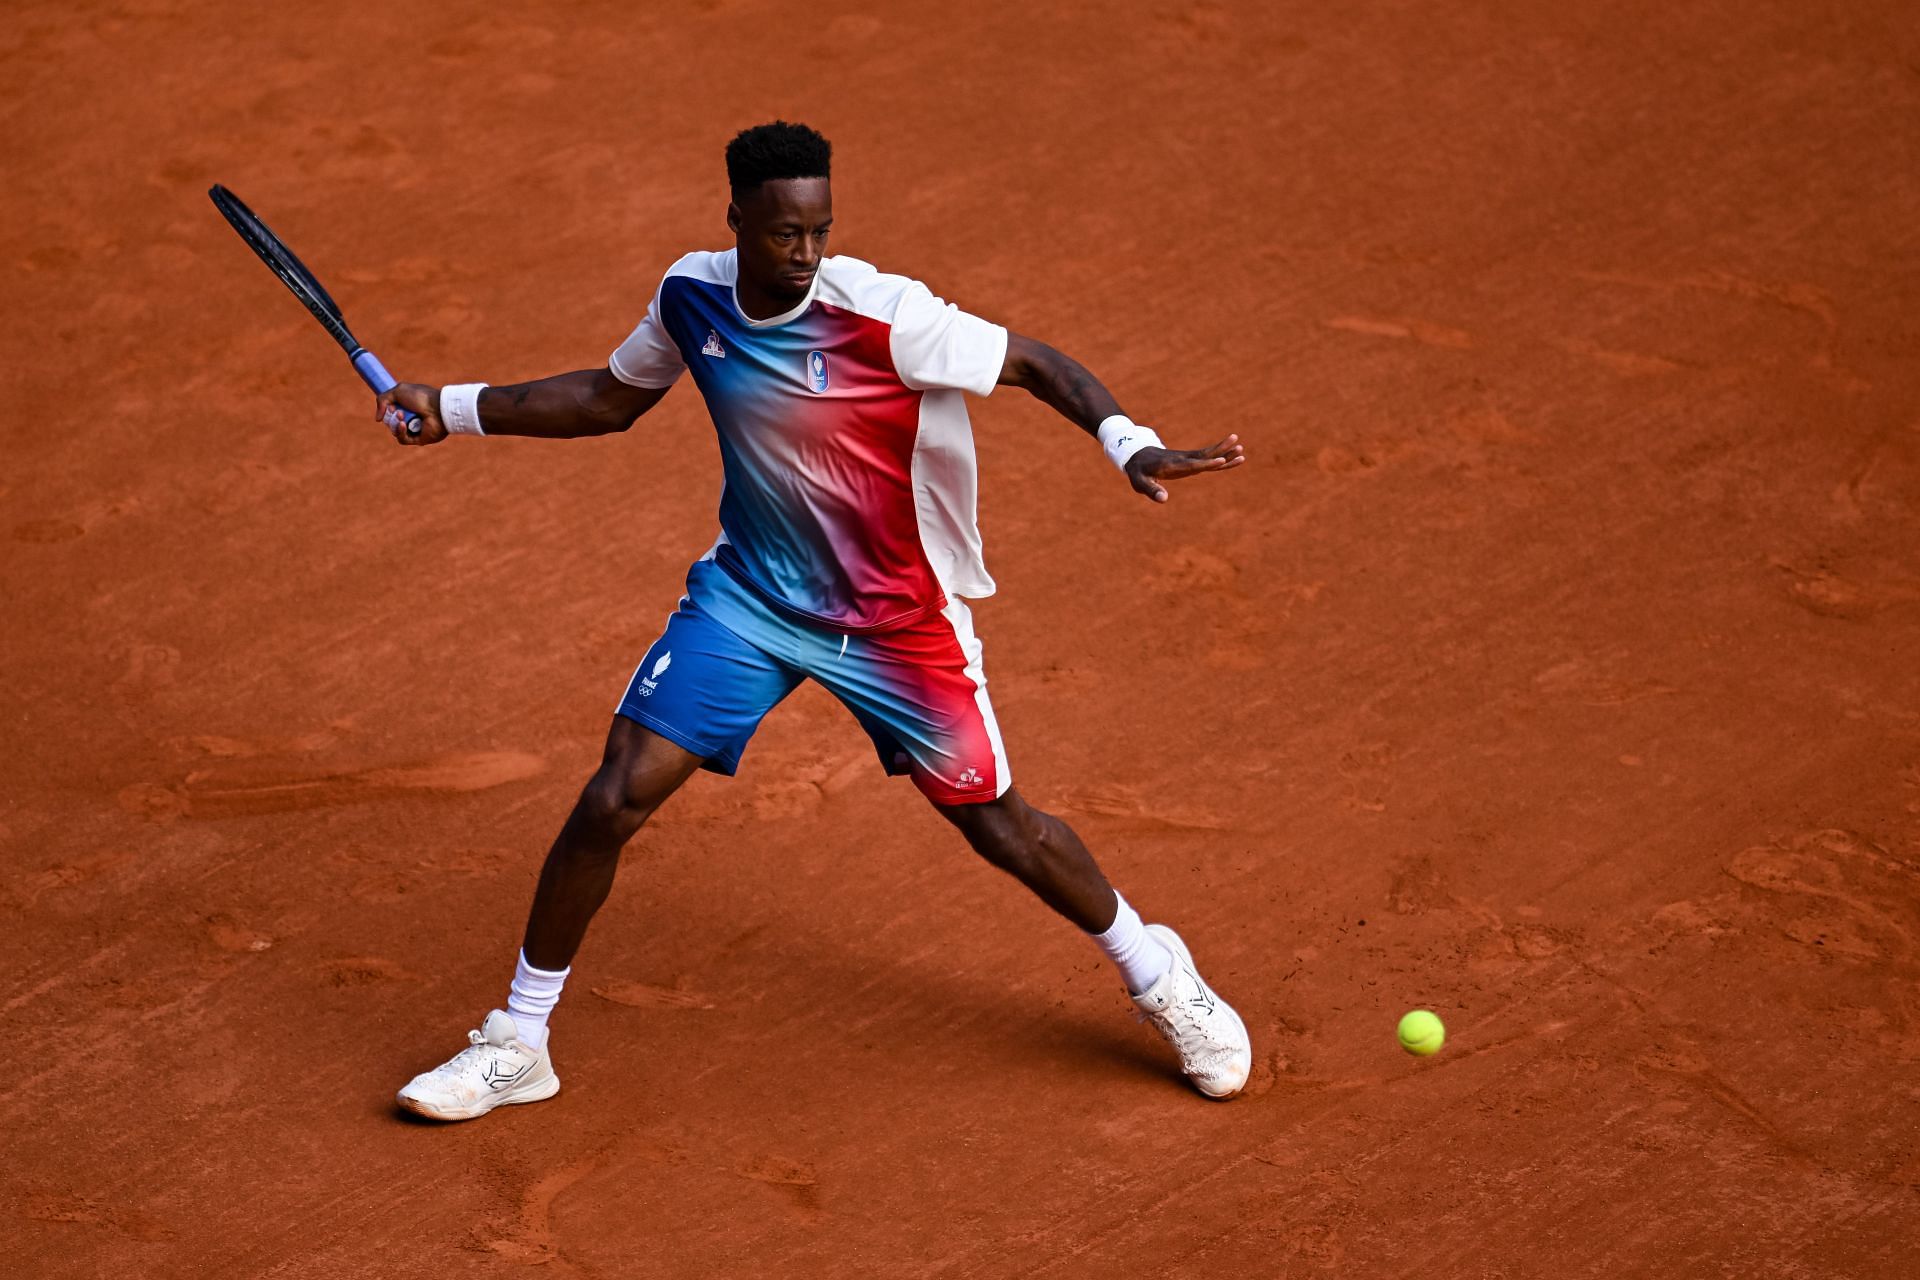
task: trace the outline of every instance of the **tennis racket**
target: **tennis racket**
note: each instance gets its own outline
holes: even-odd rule
[[[310,270],[283,243],[239,198],[222,185],[216,184],[208,191],[211,199],[224,218],[346,352],[357,374],[378,394],[394,388],[396,381],[373,353],[360,345],[347,327],[343,313]],[[420,417],[395,405],[387,411],[386,420],[390,429],[404,425],[409,435],[419,435]]]

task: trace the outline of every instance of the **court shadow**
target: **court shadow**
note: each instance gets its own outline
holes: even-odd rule
[[[1088,1007],[1087,974],[1062,972],[1056,984],[1041,978],[1019,989],[998,988],[964,973],[943,971],[925,962],[902,963],[897,955],[872,954],[822,943],[804,957],[809,982],[827,990],[856,993],[864,1006],[902,1010],[896,1028],[929,1043],[962,1042],[1011,1067],[1071,1071],[1077,1075],[1146,1077],[1182,1082],[1177,1060],[1151,1030],[1136,1021],[1117,984],[1105,1011]]]

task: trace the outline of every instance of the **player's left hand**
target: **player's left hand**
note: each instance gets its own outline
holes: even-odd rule
[[[1220,442],[1203,450],[1175,450],[1153,447],[1142,448],[1126,462],[1125,472],[1134,490],[1156,502],[1166,503],[1170,496],[1161,481],[1181,479],[1194,475],[1227,470],[1245,464],[1246,456],[1236,434],[1231,434]]]

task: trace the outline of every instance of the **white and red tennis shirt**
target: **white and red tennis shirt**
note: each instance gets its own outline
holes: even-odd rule
[[[920,283],[842,255],[822,260],[807,297],[783,315],[756,321],[742,313],[735,295],[737,251],[689,253],[667,272],[643,320],[609,358],[611,372],[629,385],[664,389],[690,368],[718,432],[725,477],[714,558],[727,572],[778,608],[845,632],[900,627],[941,609],[945,594],[978,599],[995,591],[982,559],[976,512],[977,473],[972,434],[962,392],[989,395],[1003,369],[1007,330],[943,302]]]

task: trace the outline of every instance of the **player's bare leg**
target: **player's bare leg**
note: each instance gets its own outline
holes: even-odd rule
[[[614,718],[600,766],[583,789],[546,858],[533,902],[506,1011],[494,1010],[469,1037],[469,1047],[438,1068],[415,1077],[397,1096],[401,1107],[434,1120],[472,1119],[498,1106],[550,1098],[560,1087],[546,1047],[546,1017],[557,1001],[572,960],[591,921],[609,894],[624,846],[654,812],[701,764],[701,759],[623,716]]]
[[[996,799],[985,803],[935,806],[988,862],[1014,876],[1061,915],[1088,933],[1119,969],[1140,1012],[1180,1053],[1184,1073],[1209,1097],[1226,1098],[1244,1088],[1251,1066],[1251,1050],[1244,1022],[1200,977],[1183,939],[1162,923],[1143,925],[1134,909],[1115,891],[1078,835],[1064,822],[1027,804],[1012,788]]]
[[[590,922],[610,892],[623,848],[654,811],[700,767],[702,759],[625,717],[616,717],[609,733],[601,765],[583,790],[545,859],[524,933],[523,951],[530,963],[543,971],[563,971],[570,966]]]
[[[1102,934],[1116,921],[1117,894],[1077,834],[1063,820],[1032,807],[1011,787],[998,799],[978,804],[936,805],[937,810],[965,836],[973,848],[994,866],[1013,875],[1053,909],[1090,934]]]

